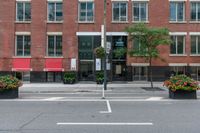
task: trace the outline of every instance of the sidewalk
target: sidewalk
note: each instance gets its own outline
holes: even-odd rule
[[[95,82],[89,82],[91,83],[83,82],[79,82],[75,84],[70,85],[72,84],[54,83],[29,83],[31,84],[26,83],[19,89],[20,93],[54,93],[71,92],[88,92],[101,91],[103,87],[103,85],[96,84]],[[147,92],[144,90],[140,88],[142,87],[150,87],[150,82],[135,82],[119,83],[121,82],[115,83],[108,83],[107,88],[108,91],[113,90],[119,91],[128,90],[139,92]],[[164,90],[168,90],[164,87],[163,86],[163,82],[154,82],[154,87],[158,87],[163,89]]]

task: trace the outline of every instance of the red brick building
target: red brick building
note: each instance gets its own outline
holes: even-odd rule
[[[95,57],[93,53],[94,48],[101,45],[101,26],[103,23],[103,10],[104,0],[0,0],[0,74],[6,74],[11,73],[21,77],[24,81],[37,82],[62,82],[62,73],[65,71],[76,71],[78,76],[78,80],[95,80],[95,72],[103,68],[96,65],[100,62]],[[121,80],[133,81],[140,80],[148,80],[147,74],[149,64],[142,59],[131,57],[127,55],[120,59],[113,56],[112,51],[119,47],[124,47],[128,49],[139,47],[139,44],[129,41],[127,35],[124,31],[125,27],[135,23],[141,22],[145,23],[149,26],[156,27],[167,27],[170,31],[170,35],[174,43],[169,46],[165,46],[159,47],[161,56],[165,58],[166,62],[155,60],[153,62],[153,80],[163,80],[171,73],[188,73],[194,78],[199,80],[200,72],[200,0],[107,0],[107,20],[106,24],[107,34],[107,41],[111,46],[111,51],[108,62],[108,70],[110,81]]]

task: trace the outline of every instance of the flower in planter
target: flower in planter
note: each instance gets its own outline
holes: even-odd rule
[[[95,48],[94,50],[94,54],[95,54],[97,58],[101,58],[105,57],[105,49],[104,48],[100,46],[100,47]]]
[[[164,81],[163,87],[164,86],[165,86],[169,89],[174,92],[178,90],[193,91],[199,90],[200,88],[199,83],[191,78],[185,75],[177,75],[172,77],[168,80]]]
[[[1,91],[8,90],[16,89],[20,87],[21,85],[22,87],[22,82],[16,78],[12,76],[8,75],[6,76],[0,76],[0,89]]]

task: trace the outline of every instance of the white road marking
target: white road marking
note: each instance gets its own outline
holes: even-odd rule
[[[50,97],[52,98],[42,99],[46,101],[51,101],[60,100],[66,97]]]
[[[107,108],[109,110],[105,111],[100,111],[100,113],[112,113],[111,107],[109,101],[110,100],[106,100]]]
[[[104,125],[119,126],[153,126],[153,123],[60,123],[60,122],[56,124],[59,126],[70,125],[74,126],[72,125],[77,126],[77,125],[84,126],[88,126],[91,125],[89,126],[96,125],[98,126],[99,124],[99,126]]]
[[[145,100],[149,101],[158,101],[162,99],[162,97],[151,97]]]

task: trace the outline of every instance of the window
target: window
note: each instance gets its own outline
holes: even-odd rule
[[[139,40],[138,39],[134,39],[133,42],[133,49],[136,51],[140,51],[141,49],[141,45]]]
[[[185,19],[185,3],[183,2],[170,2],[170,21],[178,22],[186,20]]]
[[[31,39],[29,35],[17,35],[16,38],[16,54],[14,55],[19,56],[30,56],[31,43]]]
[[[170,66],[170,71],[172,76],[173,75],[174,76],[175,75],[186,74],[186,66]]]
[[[133,2],[133,21],[138,22],[144,21],[143,22],[149,21],[148,20],[148,3],[146,2]]]
[[[200,36],[191,36],[191,54],[200,54]]]
[[[191,21],[200,21],[200,2],[191,2],[190,6],[190,10],[191,16],[190,14]]]
[[[177,55],[181,54],[179,55],[184,54],[185,54],[185,36],[171,36],[172,44],[170,46],[170,54],[179,54]]]
[[[62,56],[62,36],[58,35],[49,35],[48,38],[48,56]]]
[[[128,6],[127,2],[113,2],[112,4],[113,16],[112,20],[114,21],[123,22],[128,21],[128,15],[127,14]]]
[[[30,2],[17,2],[16,5],[16,21],[31,21],[31,7]]]
[[[93,22],[94,20],[94,2],[80,2],[79,5],[79,21],[84,22]]]
[[[62,21],[63,19],[62,4],[62,2],[49,2],[48,5],[48,21]]]

